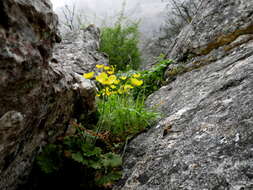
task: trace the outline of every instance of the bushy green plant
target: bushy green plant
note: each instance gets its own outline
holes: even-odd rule
[[[140,64],[140,54],[138,46],[139,38],[138,23],[125,24],[125,25],[121,23],[116,23],[114,26],[110,27],[106,27],[102,29],[101,36],[101,40],[100,51],[106,53],[109,57],[109,64],[115,66],[117,70],[126,71],[128,68],[133,69],[138,69]]]
[[[141,76],[140,79],[143,80],[144,85],[135,89],[134,90],[134,96],[136,97],[140,94],[141,94],[145,97],[146,97],[151,94],[162,86],[164,81],[165,81],[164,74],[169,64],[173,63],[172,62],[171,60],[166,59],[164,54],[162,54],[158,57],[157,58],[157,64],[149,70],[139,71],[140,72],[134,71],[129,71],[128,74],[130,74],[135,73],[140,75]]]
[[[144,101],[145,97],[141,96],[134,98],[132,93],[134,89],[143,86],[143,80],[140,79],[141,75],[136,73],[128,74],[122,73],[114,74],[114,67],[110,67],[101,65],[96,65],[97,68],[101,69],[99,73],[95,74],[94,72],[84,74],[84,77],[89,79],[94,78],[97,83],[98,83],[99,89],[98,95],[100,98],[98,102],[98,111],[100,114],[100,118],[98,123],[98,127],[99,131],[108,131],[113,137],[117,137],[122,140],[129,138],[143,130],[159,117],[159,114],[151,110],[148,110],[145,106]]]

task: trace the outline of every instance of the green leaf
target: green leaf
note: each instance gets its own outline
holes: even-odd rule
[[[122,172],[118,171],[112,171],[112,172],[108,174],[101,177],[102,178],[97,179],[96,183],[100,185],[106,184],[120,179],[122,175]]]
[[[88,157],[95,156],[99,156],[100,155],[102,151],[101,148],[97,147],[93,148],[95,149],[89,151],[85,151],[85,149],[81,149],[83,150],[83,155]]]
[[[83,163],[84,160],[82,155],[79,151],[78,153],[72,153],[72,156],[71,154],[72,159],[80,163]]]
[[[89,166],[94,169],[101,169],[102,167],[102,163],[99,161],[97,161],[89,160]]]
[[[50,144],[46,146],[43,151],[37,158],[36,160],[38,165],[43,172],[47,174],[49,174],[55,172],[60,169],[61,165],[61,153],[62,153],[60,149],[61,148],[56,145]]]
[[[121,165],[122,165],[122,160],[121,156],[113,153],[108,153],[104,155],[104,160],[103,158],[102,162],[105,168],[106,167],[117,167]]]

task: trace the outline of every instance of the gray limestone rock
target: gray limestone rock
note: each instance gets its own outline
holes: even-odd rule
[[[67,68],[71,67],[75,72],[81,74],[95,70],[97,64],[101,64],[108,65],[108,60],[104,54],[98,52],[99,47],[100,35],[100,30],[93,25],[91,25],[84,29],[73,32],[70,32],[65,35],[61,43],[56,45],[54,49],[53,61],[54,60],[63,67]]]
[[[157,107],[164,115],[163,119],[149,131],[136,137],[128,146],[124,160],[124,177],[114,189],[133,190],[253,190],[253,35],[253,1],[243,0],[204,0],[200,12],[186,28],[180,34],[169,56],[180,64],[169,67],[167,75],[170,84],[163,87],[148,98],[147,105]],[[172,68],[179,67],[183,68],[180,72]],[[173,75],[174,79],[170,80]]]
[[[61,135],[66,131],[70,120],[77,112],[87,113],[92,112],[95,108],[95,96],[96,88],[92,82],[81,77],[79,70],[72,64],[71,59],[75,60],[75,54],[65,55],[66,51],[60,53],[68,58],[60,57],[57,64],[52,58],[52,53],[55,42],[60,42],[57,27],[58,22],[57,17],[52,10],[52,6],[49,0],[4,0],[0,2],[0,113],[0,190],[9,190],[16,189],[19,184],[25,182],[26,178],[29,174],[35,157],[43,145],[49,142],[53,142],[57,136]],[[98,33],[95,28],[93,31],[88,28],[88,34],[86,39],[79,47],[84,51],[88,52],[82,56],[84,58],[90,54],[97,54],[96,50],[99,43]],[[93,65],[100,61],[100,55],[95,58],[85,58]],[[79,66],[86,70],[87,65],[82,66],[80,62]]]

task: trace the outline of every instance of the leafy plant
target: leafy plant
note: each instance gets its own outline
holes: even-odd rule
[[[100,51],[106,53],[109,57],[109,64],[116,67],[117,70],[126,71],[128,68],[133,69],[138,69],[140,64],[140,54],[138,46],[139,40],[138,23],[133,23],[125,25],[121,23],[117,23],[112,27],[106,27],[102,29]]]
[[[138,47],[139,39],[139,22],[128,21],[125,16],[126,0],[123,0],[122,7],[118,15],[120,15],[116,18],[116,22],[112,25],[114,26],[108,27],[108,26],[103,28],[101,34],[100,51],[106,53],[109,57],[109,64],[115,67],[117,71],[122,70],[120,71],[125,71],[131,69],[138,69],[140,64],[140,52]]]
[[[164,54],[162,54],[158,57],[157,58],[157,64],[149,70],[142,71],[138,72],[134,71],[129,71],[128,73],[132,74],[133,73],[138,74],[141,76],[140,79],[143,80],[144,85],[140,87],[135,88],[133,93],[134,95],[134,97],[138,97],[141,93],[144,97],[146,97],[151,94],[155,91],[159,89],[163,84],[165,80],[164,75],[167,68],[170,63],[171,65],[172,61],[167,59],[166,59]]]
[[[37,157],[37,163],[41,169],[41,170],[47,174],[49,174],[58,171],[61,166],[62,162],[61,155],[62,153],[58,146],[53,144],[49,144],[49,145],[45,147],[43,152]]]
[[[134,89],[143,86],[143,80],[141,80],[141,73],[122,73],[114,74],[114,67],[112,66],[97,65],[97,68],[102,70],[96,74],[96,76],[94,72],[84,74],[84,78],[95,78],[98,84],[100,91],[99,89],[98,95],[100,98],[98,101],[98,111],[100,114],[100,118],[97,127],[98,131],[108,131],[114,139],[118,138],[122,141],[126,140],[126,138],[129,138],[143,130],[159,117],[159,114],[151,110],[147,110],[145,107],[144,100],[145,98],[143,96],[139,96],[135,99],[132,93]]]
[[[148,110],[145,106],[144,102],[145,98],[145,93],[138,95],[136,94],[143,91],[137,89],[148,90],[152,87],[154,81],[162,81],[162,75],[169,61],[161,58],[158,65],[150,72],[142,72],[130,71],[126,73],[120,72],[116,73],[115,66],[97,65],[98,72],[85,73],[83,76],[87,79],[95,80],[98,88],[97,98],[98,112],[99,117],[98,122],[94,124],[92,129],[90,124],[73,122],[70,125],[75,129],[71,136],[62,137],[56,144],[46,146],[43,152],[38,157],[37,162],[43,172],[48,173],[67,173],[75,168],[73,175],[78,176],[74,178],[78,184],[77,188],[96,189],[96,187],[111,187],[112,183],[121,178],[121,170],[122,158],[120,154],[121,149],[126,141],[141,132],[159,118],[160,114],[152,110]],[[87,119],[81,119],[81,121],[87,121]]]
[[[74,165],[70,162],[78,164],[82,174],[89,174],[88,182],[84,180],[79,182],[79,183],[89,187],[89,188],[97,186],[103,186],[121,178],[121,174],[120,167],[122,163],[122,159],[120,155],[113,152],[109,148],[104,145],[99,146],[94,144],[96,137],[99,137],[99,135],[90,131],[86,129],[80,124],[73,122],[71,127],[76,128],[76,134],[72,136],[68,136],[64,138],[62,142],[58,142],[57,144],[50,144],[45,147],[43,152],[38,156],[37,161],[38,165],[44,173],[49,174],[55,174],[60,171],[62,172],[66,170],[64,167],[67,165]],[[89,182],[89,186],[87,185]]]
[[[88,168],[90,168],[94,170],[94,176],[95,182],[99,185],[103,185],[114,181],[119,179],[121,177],[121,173],[117,168],[121,167],[122,161],[122,160],[121,156],[112,152],[110,152],[104,153],[104,152],[101,147],[96,146],[87,139],[81,143],[77,149],[73,149],[72,144],[76,144],[75,140],[79,141],[79,138],[76,139],[72,137],[67,139],[66,138],[65,144],[67,144],[67,152],[69,152],[70,157],[75,161]],[[77,126],[80,127],[85,131],[85,130],[81,125]],[[118,178],[114,177],[118,175]]]

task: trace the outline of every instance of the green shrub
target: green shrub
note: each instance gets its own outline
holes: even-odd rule
[[[163,84],[165,80],[164,75],[168,65],[172,63],[172,61],[165,58],[165,55],[161,54],[157,59],[157,64],[149,70],[142,71],[136,72],[138,71],[127,71],[129,72],[125,75],[132,75],[133,73],[140,74],[140,79],[143,80],[144,85],[139,87],[135,88],[133,92],[135,98],[141,94],[145,97],[146,97],[151,94],[155,91],[159,89]]]
[[[117,23],[112,27],[106,27],[102,29],[101,36],[101,40],[100,51],[106,53],[109,57],[109,64],[115,66],[117,70],[126,71],[124,70],[131,69],[138,69],[140,64],[140,53],[138,47],[139,38],[138,23],[134,23],[126,25],[125,25],[121,23]]]

